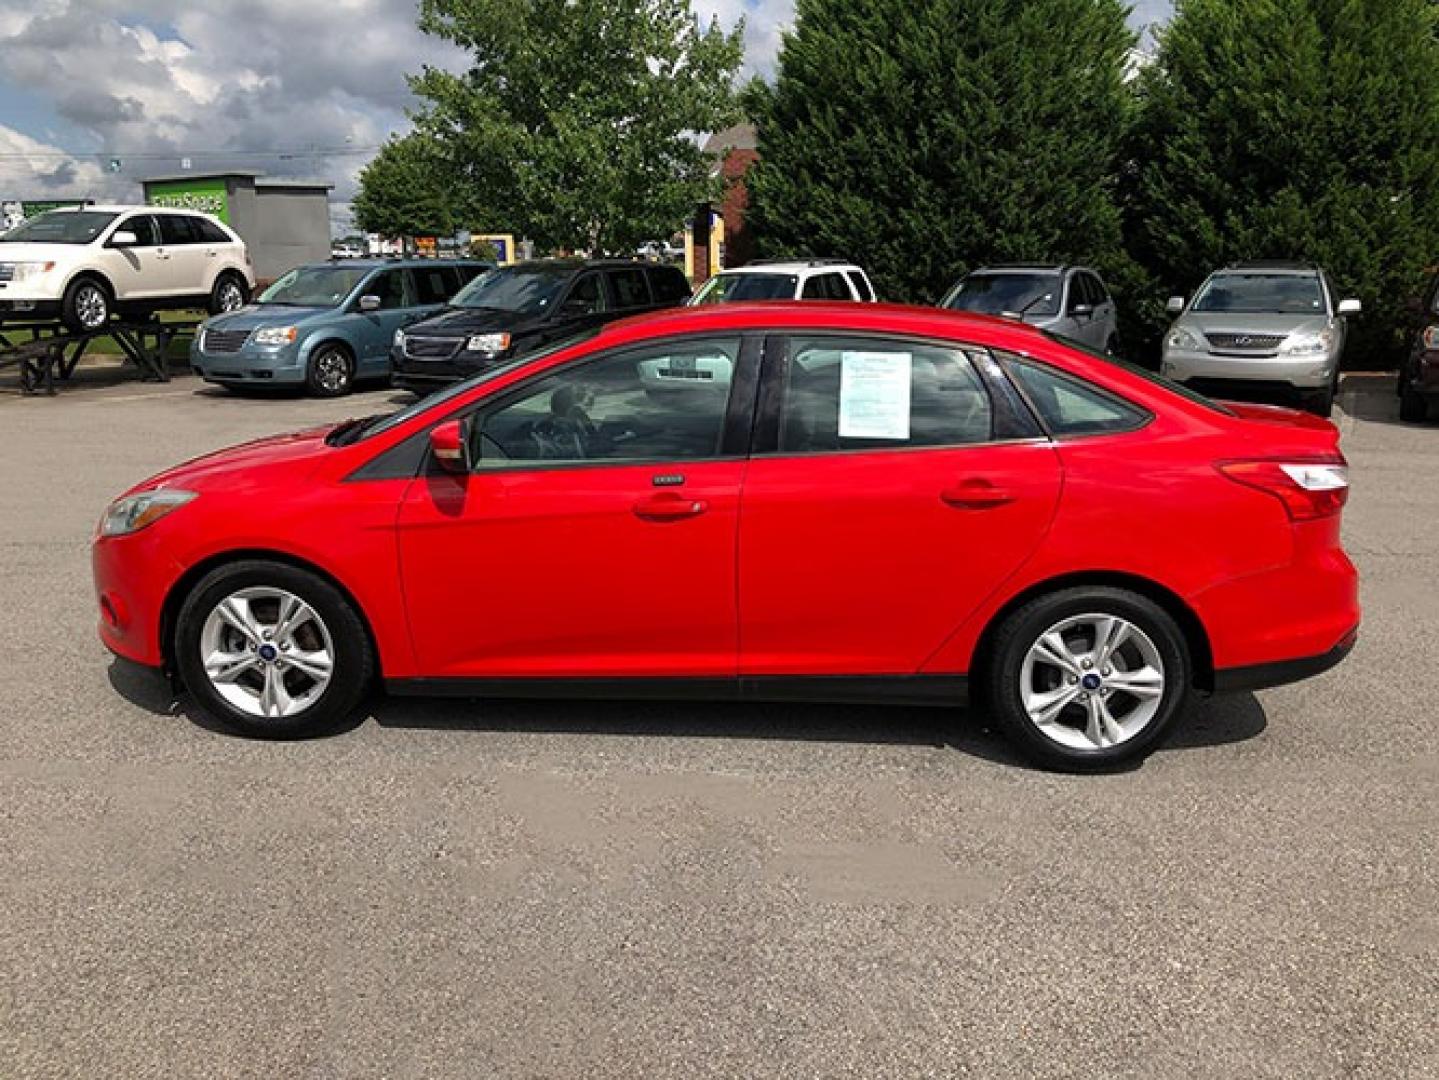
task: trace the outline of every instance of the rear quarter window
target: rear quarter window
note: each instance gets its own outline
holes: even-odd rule
[[[1001,358],[1005,368],[1052,436],[1059,437],[1103,434],[1137,430],[1152,418],[1147,411],[1095,385],[1046,365],[1010,356]]]

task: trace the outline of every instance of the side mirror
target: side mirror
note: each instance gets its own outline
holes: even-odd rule
[[[110,245],[114,247],[126,247],[138,245],[138,237],[133,231],[125,230],[118,230],[110,237]]]
[[[1176,315],[1180,314],[1184,310],[1186,299],[1184,296],[1171,296],[1167,302],[1166,309],[1169,314]]]
[[[1071,306],[1070,311],[1071,315],[1077,317],[1088,317],[1093,315],[1094,311],[1093,305],[1081,302]]]
[[[362,312],[372,312],[380,309],[382,305],[382,301],[380,297],[372,294],[361,295],[359,302],[359,307]]]
[[[441,423],[430,430],[429,439],[431,451],[438,464],[447,472],[466,475],[469,471],[464,425],[461,420],[452,420]]]
[[[1339,316],[1359,315],[1362,311],[1362,303],[1357,299],[1343,299],[1338,306],[1337,312]]]

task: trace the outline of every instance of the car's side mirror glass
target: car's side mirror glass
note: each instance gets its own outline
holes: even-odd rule
[[[444,471],[455,474],[467,474],[470,470],[466,434],[466,423],[460,420],[450,420],[442,423],[431,429],[429,439],[431,451],[436,461]]]
[[[380,297],[372,294],[367,294],[359,297],[359,309],[363,312],[372,312],[378,310],[382,307],[382,301]]]
[[[1340,316],[1359,315],[1362,311],[1362,303],[1357,299],[1343,299],[1338,306],[1338,313]]]
[[[1174,315],[1178,315],[1184,310],[1186,299],[1184,296],[1171,296],[1167,302],[1166,308],[1168,313]]]
[[[111,246],[116,247],[138,246],[138,237],[133,231],[125,230],[119,230],[112,234],[110,241]]]

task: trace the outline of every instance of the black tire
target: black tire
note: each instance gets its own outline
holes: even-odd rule
[[[114,298],[104,282],[92,276],[81,276],[72,281],[66,289],[62,299],[61,320],[70,330],[81,333],[100,330],[109,322],[114,310]]]
[[[311,394],[318,397],[331,398],[343,396],[354,391],[355,365],[353,357],[345,347],[337,343],[326,343],[317,347],[311,354],[306,371],[306,384]]]
[[[207,312],[213,316],[236,310],[248,302],[249,292],[247,284],[241,275],[227,271],[218,276],[213,286],[207,305]]]
[[[1332,417],[1335,393],[1332,385],[1327,387],[1322,391],[1309,395],[1304,402],[1304,409],[1314,415],[1324,418]]]
[[[1193,680],[1192,661],[1186,640],[1172,617],[1160,606],[1144,596],[1119,588],[1095,586],[1064,589],[1032,599],[1008,615],[995,631],[979,678],[982,701],[1017,748],[1038,764],[1063,771],[1078,772],[1108,769],[1142,759],[1160,743],[1189,700]],[[1163,687],[1153,716],[1129,738],[1110,746],[1092,749],[1069,746],[1046,734],[1025,708],[1021,686],[1026,657],[1043,635],[1066,620],[1092,614],[1118,616],[1142,632],[1155,649],[1163,669]],[[1077,702],[1055,715],[1068,727],[1081,724],[1089,706]],[[1106,703],[1125,710],[1142,705],[1139,699],[1102,689]],[[1030,678],[1039,678],[1042,668],[1035,668]],[[1050,675],[1059,682],[1057,668]]]
[[[226,726],[248,735],[266,738],[290,738],[334,730],[351,717],[375,679],[375,660],[366,628],[353,604],[333,585],[314,573],[285,564],[263,560],[243,560],[219,567],[202,578],[186,596],[176,621],[174,656],[181,679],[204,711]],[[222,601],[245,589],[283,590],[309,605],[328,634],[333,664],[328,682],[310,704],[289,715],[263,717],[241,709],[221,695],[207,673],[202,654],[206,622]],[[302,673],[280,674],[287,658],[272,650],[278,675],[303,690],[309,681]],[[257,664],[249,675],[263,683],[262,666]],[[316,628],[301,626],[315,639]],[[258,603],[249,610],[262,616]]]
[[[1406,389],[1401,392],[1399,412],[1400,419],[1407,423],[1422,423],[1428,419],[1428,402],[1425,396],[1411,389]]]

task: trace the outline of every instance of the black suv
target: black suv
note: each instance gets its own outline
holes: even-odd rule
[[[442,313],[397,332],[390,352],[393,384],[421,393],[468,376],[487,365],[628,316],[683,304],[691,296],[688,282],[678,267],[621,260],[546,259],[515,264],[480,276],[454,296]]]

